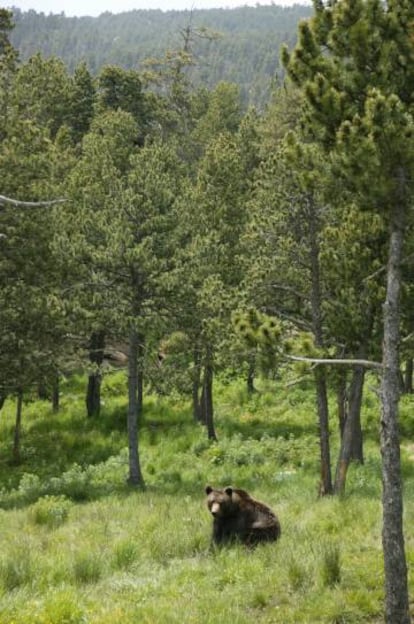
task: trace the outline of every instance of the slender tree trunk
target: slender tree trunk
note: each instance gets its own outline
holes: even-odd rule
[[[206,385],[204,381],[204,374],[206,373],[203,373],[203,381],[201,389],[201,392],[199,400],[199,415],[200,423],[206,426],[207,424],[207,412],[206,389]]]
[[[320,455],[321,460],[320,473],[321,479],[320,481],[319,492],[321,496],[332,494],[333,490],[332,482],[330,452],[329,427],[329,413],[326,382],[326,375],[323,367],[318,367],[315,371],[315,377],[317,397],[317,403],[319,427]],[[316,347],[323,347],[323,340],[320,273],[319,258],[318,219],[313,199],[308,198],[309,216],[310,252],[311,280],[311,300],[312,324]]]
[[[145,340],[142,334],[138,334],[138,356],[137,379],[137,407],[138,423],[140,423],[143,412],[143,404],[144,382],[144,362]]]
[[[102,376],[101,367],[104,355],[105,339],[105,333],[102,331],[92,332],[89,347],[89,358],[93,368],[88,377],[87,395],[86,398],[87,413],[88,417],[92,417],[99,416],[101,404],[101,388]]]
[[[382,464],[382,475],[383,493],[382,497],[383,513],[383,527],[382,534],[385,574],[385,620],[387,624],[410,624],[406,561],[404,545],[403,524],[403,505],[398,422],[398,409],[400,389],[399,382],[399,339],[401,272],[401,263],[404,235],[404,216],[405,202],[396,202],[391,217],[391,225],[387,277],[386,298],[383,309],[384,324],[383,347],[383,365],[381,389],[381,425],[380,429]],[[400,180],[401,186],[405,183],[402,174]]]
[[[362,391],[365,371],[363,367],[355,366],[350,386],[348,406],[345,412],[345,419],[342,433],[340,450],[336,470],[334,492],[339,495],[344,494],[348,468],[353,456],[353,452],[357,451],[358,457],[362,457],[362,435],[360,417],[360,412],[362,396]]]
[[[248,358],[248,363],[247,386],[247,391],[249,395],[251,395],[256,392],[256,387],[255,389],[254,383],[256,368],[256,355],[255,351],[250,351]]]
[[[7,396],[6,394],[1,394],[0,397],[0,410],[2,409],[6,400]]]
[[[357,462],[364,463],[363,446],[363,437],[361,421],[361,409],[366,369],[363,367],[355,367],[351,382],[349,397],[349,412],[353,428],[350,459]]]
[[[409,394],[413,393],[413,358],[407,358],[405,365],[404,378],[404,393]]]
[[[211,354],[211,350],[209,348],[204,369],[203,398],[204,408],[206,423],[208,439],[217,440],[214,425],[213,396],[213,367]]]
[[[338,385],[336,390],[337,402],[338,419],[340,438],[342,440],[345,425],[346,417],[347,393],[347,375],[345,367],[340,367],[337,373],[339,377]]]
[[[47,400],[50,398],[49,395],[47,386],[44,380],[42,380],[38,385],[38,396],[39,400]]]
[[[197,345],[193,351],[194,370],[192,380],[192,396],[193,416],[194,422],[198,423],[203,422],[202,405],[200,396],[201,376],[201,360],[200,351]]]
[[[321,478],[319,488],[319,496],[329,495],[333,493],[331,470],[329,434],[329,414],[325,373],[324,369],[320,367],[315,373],[315,378],[317,397],[317,403],[319,423],[320,457],[321,461],[320,474]]]
[[[16,412],[16,416],[14,433],[13,452],[13,460],[15,464],[19,464],[21,460],[21,453],[20,451],[21,447],[20,443],[21,435],[22,409],[23,403],[23,391],[19,390],[17,395]]]
[[[140,414],[139,386],[138,377],[140,342],[137,330],[133,327],[130,332],[128,366],[128,402],[127,425],[128,439],[129,461],[129,470],[128,483],[142,488],[146,486],[145,485],[140,467],[138,441],[138,421]]]

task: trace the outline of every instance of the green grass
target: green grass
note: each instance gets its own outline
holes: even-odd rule
[[[259,623],[301,624],[380,623],[383,619],[383,572],[381,543],[380,462],[377,437],[378,407],[374,396],[368,395],[364,401],[366,464],[351,467],[345,497],[317,499],[318,461],[314,398],[307,387],[285,389],[281,383],[262,382],[259,392],[249,399],[240,381],[216,385],[216,420],[219,443],[208,442],[203,428],[192,423],[189,407],[184,401],[151,397],[146,401],[140,449],[147,490],[138,492],[126,486],[125,385],[120,373],[106,380],[102,418],[89,420],[84,416],[83,379],[71,379],[64,390],[61,413],[53,415],[47,403],[33,402],[25,407],[21,466],[9,465],[14,405],[8,402],[0,419],[0,624],[188,624]],[[279,514],[283,536],[278,544],[264,545],[250,552],[240,545],[213,553],[210,549],[211,522],[204,502],[204,486],[208,483],[215,485],[236,484],[269,504]],[[410,570],[414,566],[414,451],[409,439],[404,440],[402,453],[405,494],[406,547]],[[403,398],[405,430],[409,433],[413,398]],[[336,453],[336,422],[332,424],[333,458]],[[413,595],[414,579],[410,576],[410,590]]]

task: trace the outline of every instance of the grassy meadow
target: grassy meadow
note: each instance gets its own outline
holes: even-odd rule
[[[264,623],[294,624],[383,622],[383,569],[381,543],[381,486],[377,398],[368,389],[364,400],[365,466],[351,466],[345,497],[317,499],[319,455],[314,397],[311,385],[287,387],[282,382],[260,382],[258,392],[249,398],[241,380],[216,384],[216,424],[219,443],[207,442],[205,429],[193,423],[189,404],[179,398],[147,397],[139,451],[147,487],[145,491],[135,491],[126,486],[127,462],[126,439],[126,388],[122,372],[105,377],[102,416],[98,419],[86,419],[84,405],[84,379],[75,376],[63,386],[60,414],[53,414],[48,402],[34,401],[24,406],[21,466],[11,465],[14,407],[10,400],[0,413],[0,624],[231,624]],[[276,544],[262,545],[251,552],[240,546],[210,552],[211,521],[205,505],[204,485],[243,487],[276,510],[282,525],[282,539]],[[406,549],[410,571],[410,596],[414,595],[414,397],[403,397],[401,407]],[[332,448],[333,470],[337,452],[337,425],[332,401]]]

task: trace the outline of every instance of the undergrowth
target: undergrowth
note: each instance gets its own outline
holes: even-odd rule
[[[86,419],[83,400],[84,380],[80,377],[69,380],[63,390],[61,411],[54,415],[46,402],[33,401],[25,406],[21,466],[9,463],[14,412],[12,400],[1,411],[0,426],[0,624],[150,624],[269,623],[292,624],[382,622],[383,574],[381,543],[381,476],[378,443],[378,404],[374,393],[364,396],[365,465],[350,467],[345,497],[317,499],[319,446],[312,389],[298,386],[286,389],[281,382],[262,382],[251,397],[240,380],[216,385],[216,425],[219,442],[208,442],[205,429],[192,421],[190,406],[183,399],[148,396],[140,429],[140,447],[146,491],[135,491],[126,485],[128,462],[125,431],[126,403],[125,380],[120,372],[105,379],[103,412],[99,419]],[[232,484],[245,488],[276,510],[283,528],[280,542],[261,546],[252,551],[239,546],[216,551],[210,549],[211,521],[204,502],[204,486],[208,483],[218,486]],[[407,397],[402,402],[403,442],[402,451],[405,498],[406,545],[409,567],[414,566],[414,498],[413,447],[411,442],[413,398]],[[336,422],[332,421],[332,457],[337,453]]]

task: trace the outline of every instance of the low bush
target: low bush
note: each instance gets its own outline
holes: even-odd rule
[[[33,523],[40,525],[45,525],[51,528],[55,528],[64,523],[67,519],[73,503],[64,496],[52,496],[54,495],[41,498],[28,510],[29,517]]]

